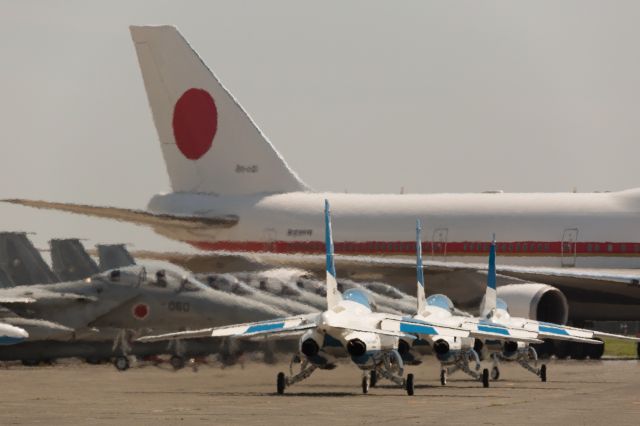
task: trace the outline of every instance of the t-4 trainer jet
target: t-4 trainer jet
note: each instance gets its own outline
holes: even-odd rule
[[[421,357],[434,353],[441,364],[441,382],[446,384],[446,375],[458,370],[461,370],[473,378],[481,381],[484,387],[489,387],[489,372],[487,368],[480,371],[481,367],[479,355],[475,350],[476,341],[488,339],[502,345],[509,341],[518,341],[532,343],[540,343],[537,337],[537,333],[519,328],[502,326],[498,327],[475,319],[469,315],[456,311],[450,299],[442,294],[436,294],[426,297],[424,274],[423,267],[421,233],[421,222],[418,218],[416,222],[416,253],[417,309],[413,319],[420,321],[425,321],[435,325],[443,325],[462,328],[470,331],[470,337],[430,336],[425,336],[420,333],[415,333],[417,338],[412,340],[400,336],[399,351],[405,362],[418,364]],[[475,361],[475,369],[470,368],[471,361]]]
[[[402,359],[398,352],[398,337],[412,338],[409,333],[417,332],[430,336],[468,337],[470,332],[459,327],[435,326],[427,322],[412,320],[395,315],[373,312],[367,291],[355,288],[340,293],[337,286],[330,215],[329,202],[325,200],[326,291],[326,292],[327,310],[317,314],[301,315],[265,321],[185,332],[143,337],[139,341],[153,341],[178,338],[229,337],[248,339],[269,337],[276,338],[299,337],[299,351],[305,357],[298,373],[287,376],[283,373],[277,374],[277,393],[282,394],[285,388],[309,377],[317,368],[330,369],[335,367],[337,358],[349,357],[354,364],[363,371],[362,390],[367,394],[370,384],[370,371],[374,370],[379,375],[405,388],[409,396],[414,394],[413,374],[408,374],[404,379]],[[296,355],[292,364],[300,358]]]
[[[483,303],[482,314],[478,321],[479,324],[500,329],[517,329],[534,333],[538,339],[546,339],[568,341],[584,344],[603,346],[602,338],[611,338],[629,340],[640,342],[640,338],[602,332],[511,316],[508,309],[507,303],[497,297],[496,282],[496,243],[494,238],[490,246],[486,292]],[[485,340],[476,344],[477,350],[482,350],[483,345],[488,351],[492,360],[491,379],[496,381],[500,377],[499,360],[516,361],[527,370],[537,375],[543,382],[547,380],[547,369],[545,363],[537,369],[537,353],[534,347],[530,346],[527,342],[514,339],[513,341],[501,342]]]
[[[493,229],[503,238],[496,251],[504,260],[498,271],[498,294],[509,303],[514,314],[544,321],[579,323],[586,320],[640,320],[640,216],[640,189],[608,193],[509,194],[498,191],[478,194],[390,194],[318,193],[310,189],[286,163],[264,134],[174,26],[141,27],[132,26],[131,33],[173,192],[152,196],[146,211],[31,200],[6,200],[13,203],[40,208],[55,209],[149,226],[162,235],[214,253],[203,261],[203,270],[197,271],[190,262],[188,269],[201,272],[239,262],[277,264],[281,262],[323,273],[322,221],[317,218],[316,207],[325,197],[332,200],[339,239],[335,242],[339,268],[350,279],[362,277],[397,283],[406,292],[412,292],[413,237],[404,225],[418,217],[430,224],[423,249],[434,258],[429,268],[431,291],[445,293],[462,309],[477,309],[483,297],[488,247],[485,237],[486,229]],[[265,254],[305,254],[294,259]],[[246,253],[262,253],[257,258]]]

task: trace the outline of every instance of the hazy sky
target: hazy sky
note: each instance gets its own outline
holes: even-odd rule
[[[295,171],[316,190],[359,192],[439,192],[475,192],[490,189],[522,191],[616,190],[639,186],[640,130],[640,2],[632,1],[359,1],[215,1],[110,1],[0,1],[0,110],[2,139],[0,198],[21,197],[143,208],[152,194],[170,189],[127,25],[134,24],[175,24],[241,103]],[[96,241],[127,241],[139,248],[165,249],[185,247],[133,226],[11,206],[0,206],[4,230],[30,230],[41,248],[50,237],[77,236]]]

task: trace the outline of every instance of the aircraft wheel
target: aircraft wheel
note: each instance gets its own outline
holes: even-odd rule
[[[575,360],[583,360],[585,359],[587,355],[585,345],[586,347],[586,344],[578,342],[571,342],[570,349],[571,358]]]
[[[120,371],[125,371],[130,368],[130,364],[128,358],[124,356],[119,356],[115,358],[114,362],[114,366]]]
[[[496,381],[499,380],[500,375],[500,371],[498,367],[497,366],[493,366],[491,370],[490,375],[492,381]]]
[[[447,373],[445,369],[442,369],[440,373],[440,382],[442,386],[445,386],[447,383]]]
[[[554,343],[554,348],[555,356],[559,359],[564,359],[568,357],[570,355],[571,351],[571,343],[566,341],[557,341],[555,342]]]
[[[362,377],[362,381],[361,386],[362,384],[362,390],[363,394],[367,394],[369,390],[370,386],[370,382],[369,377],[365,375],[365,376]]]
[[[482,373],[482,383],[484,388],[488,388],[489,386],[489,370],[485,368]]]
[[[370,374],[370,387],[375,387],[377,383],[377,374],[376,370],[372,370]]]
[[[414,395],[414,375],[412,374],[408,374],[406,379],[405,386],[407,393],[410,396]]]
[[[595,360],[601,359],[602,355],[604,354],[605,346],[604,342],[601,344],[590,344],[586,347],[589,358]],[[597,339],[595,340],[600,340],[601,342],[601,339]]]
[[[179,370],[185,367],[185,362],[184,358],[180,356],[175,355],[170,358],[170,364],[173,368],[175,370]]]
[[[286,383],[285,376],[283,372],[279,372],[277,376],[277,393],[281,395],[284,394],[285,386],[286,388]]]
[[[546,382],[547,380],[547,369],[545,364],[542,364],[540,371],[540,377],[542,382]]]
[[[539,359],[546,359],[551,357],[554,353],[554,342],[548,339],[540,344],[536,344],[532,345],[536,351]]]

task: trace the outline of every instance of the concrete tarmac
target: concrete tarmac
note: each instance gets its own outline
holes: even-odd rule
[[[202,366],[197,373],[188,368],[175,372],[166,367],[149,366],[118,372],[110,365],[65,364],[49,367],[25,367],[14,365],[0,371],[2,386],[0,424],[244,424],[315,424],[319,425],[390,424],[552,424],[573,425],[608,424],[613,425],[636,424],[640,422],[640,362],[633,360],[623,361],[551,361],[548,366],[548,382],[544,383],[515,364],[503,364],[501,379],[486,389],[460,373],[452,375],[446,387],[439,385],[439,366],[433,361],[406,370],[416,375],[416,394],[410,398],[403,390],[382,384],[365,395],[361,393],[359,371],[348,364],[342,364],[332,371],[316,371],[311,378],[287,389],[284,396],[275,395],[275,378],[278,371],[287,371],[287,364],[269,365],[254,363],[226,368]]]

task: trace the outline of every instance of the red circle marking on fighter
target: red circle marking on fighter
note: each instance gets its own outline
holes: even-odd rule
[[[148,305],[144,304],[139,304],[135,305],[132,311],[135,318],[141,320],[146,318],[149,314],[150,310]]]
[[[197,160],[207,153],[211,147],[217,130],[217,121],[218,117],[217,108],[213,98],[206,90],[194,88],[191,88],[183,93],[176,103],[174,108],[172,125],[175,140],[178,147],[182,154],[188,159],[193,160]]]

